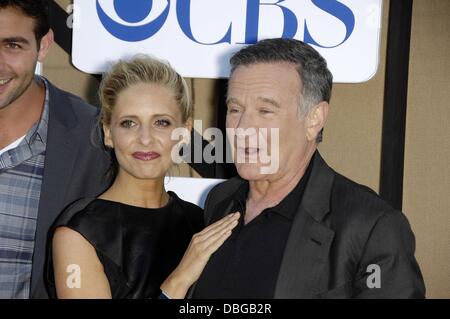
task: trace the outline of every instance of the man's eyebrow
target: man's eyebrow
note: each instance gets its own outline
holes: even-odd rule
[[[239,105],[241,104],[239,103],[238,99],[231,97],[227,97],[226,102],[227,105],[231,103],[233,103]]]
[[[266,103],[271,105],[277,108],[280,108],[280,104],[274,100],[270,98],[262,97],[258,97],[257,99],[264,103]],[[226,98],[226,103],[227,105],[231,103],[239,105],[241,105],[241,104],[238,99],[230,97],[232,98]]]
[[[18,36],[16,37],[10,37],[2,39],[2,41],[0,42],[7,43],[20,43],[29,45],[31,43],[26,39],[22,37]]]
[[[280,104],[274,100],[270,98],[262,97],[260,97],[257,99],[263,102],[271,105],[277,108],[280,108]]]

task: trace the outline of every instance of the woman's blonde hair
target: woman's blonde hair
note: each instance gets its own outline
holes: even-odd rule
[[[161,85],[171,91],[180,108],[182,122],[185,123],[188,119],[192,117],[193,109],[189,89],[184,79],[167,63],[147,55],[138,55],[129,60],[121,60],[114,64],[108,72],[104,74],[99,90],[99,97],[101,104],[101,112],[97,127],[99,137],[103,140],[103,133],[102,126],[111,124],[111,119],[119,94],[124,90],[136,84],[145,83]],[[119,167],[114,152],[106,147],[105,151],[109,154],[111,161],[110,167],[106,175],[107,181],[111,184],[117,175]]]
[[[135,84],[144,83],[157,84],[169,89],[173,94],[175,99],[180,107],[183,124],[191,117],[193,112],[189,89],[186,82],[168,63],[147,55],[138,55],[129,60],[121,60],[114,64],[110,70],[105,74],[100,85],[99,92],[99,96],[101,104],[101,124],[105,125],[109,125],[111,121],[111,117],[119,94],[124,90]]]

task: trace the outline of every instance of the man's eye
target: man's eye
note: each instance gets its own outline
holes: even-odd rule
[[[167,127],[171,125],[171,122],[167,120],[163,119],[160,119],[155,122],[155,124],[156,126],[161,127]]]
[[[239,111],[239,109],[235,107],[229,107],[228,109],[228,113],[238,113]]]
[[[120,122],[120,126],[124,128],[130,128],[136,125],[133,121],[129,120],[122,120],[124,121]]]
[[[268,109],[261,109],[260,112],[262,114],[270,114],[274,112]]]
[[[19,49],[22,47],[19,44],[15,43],[7,43],[6,46],[6,48],[11,49]]]

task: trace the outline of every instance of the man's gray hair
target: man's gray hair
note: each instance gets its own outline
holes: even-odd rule
[[[259,63],[288,62],[297,65],[297,71],[300,77],[303,87],[299,95],[300,99],[300,104],[299,109],[301,115],[306,115],[314,106],[323,101],[329,102],[331,97],[333,77],[327,66],[326,60],[313,48],[307,44],[301,41],[293,39],[274,38],[262,40],[252,45],[245,47],[233,55],[230,60],[231,68],[231,75],[238,66],[244,66]],[[322,132],[320,132],[317,138],[317,142],[322,141]]]

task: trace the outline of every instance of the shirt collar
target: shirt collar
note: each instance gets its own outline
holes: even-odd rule
[[[37,143],[46,148],[47,140],[48,123],[49,115],[49,96],[48,81],[44,77],[36,76],[34,77],[37,82],[41,81],[45,87],[45,94],[44,105],[42,113],[39,121],[30,129],[25,138],[26,142],[31,146]]]
[[[302,199],[304,193],[312,170],[315,155],[316,156],[317,150],[312,157],[305,172],[303,176],[292,191],[283,199],[276,206],[272,207],[266,208],[262,213],[269,211],[276,213],[290,220],[293,220],[299,206],[300,206]],[[233,211],[239,211],[245,214],[246,201],[248,196],[249,188],[249,182],[245,180],[237,190],[234,196],[234,200]]]
[[[300,180],[292,191],[278,204],[272,208],[270,210],[275,212],[289,219],[289,220],[293,220],[296,213],[302,201],[303,196],[311,173],[313,165],[315,153],[311,159],[305,172]]]

